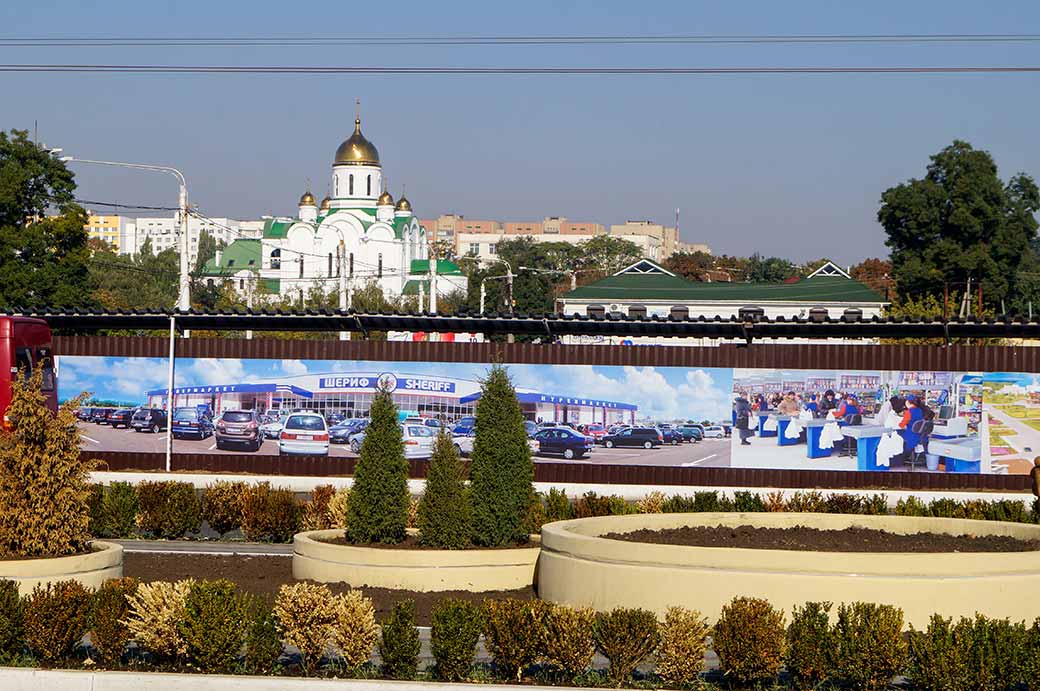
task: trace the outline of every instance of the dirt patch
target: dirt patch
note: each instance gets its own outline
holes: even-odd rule
[[[611,533],[603,536],[610,539],[647,543],[692,546],[832,552],[890,552],[942,553],[957,552],[1020,552],[1040,550],[1040,541],[1019,539],[1006,536],[983,536],[922,533],[904,535],[853,526],[842,530],[823,530],[806,527],[776,528],[745,526],[723,527],[692,526],[659,530],[644,529],[627,533]]]
[[[336,545],[379,549],[396,550],[441,550],[442,548],[433,547],[422,545],[416,536],[408,535],[403,542],[390,544],[384,543],[373,543],[357,544],[349,542],[343,537],[321,539],[315,538],[319,542]],[[487,547],[471,545],[463,550],[504,550],[529,548],[536,545],[530,542],[520,545],[510,545],[498,547]]]
[[[298,582],[292,577],[292,559],[288,556],[273,556],[124,553],[124,575],[134,577],[144,582],[161,581],[174,581],[188,578],[212,580],[225,579],[235,582],[242,591],[259,595],[271,603],[282,585]],[[533,588],[482,593],[459,591],[428,593],[367,587],[360,590],[373,600],[379,621],[387,616],[395,603],[408,598],[416,602],[416,625],[426,626],[430,624],[430,613],[433,606],[442,599],[450,597],[479,604],[486,598],[506,598],[533,599],[537,597]],[[347,584],[327,584],[334,593],[343,593],[352,589]]]

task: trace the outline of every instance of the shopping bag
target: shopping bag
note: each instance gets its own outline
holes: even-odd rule
[[[765,421],[763,425],[763,431],[776,431],[778,427],[777,420],[772,417],[768,417]]]
[[[893,411],[889,411],[883,423],[886,428],[894,430],[899,428],[902,420],[901,416]]]
[[[797,418],[801,421],[809,421],[814,419],[811,411],[807,409],[802,409]]]
[[[785,439],[798,439],[800,436],[803,429],[798,418],[789,421],[784,433]]]

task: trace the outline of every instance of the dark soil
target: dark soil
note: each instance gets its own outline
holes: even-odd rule
[[[242,591],[260,595],[269,603],[273,602],[280,586],[296,582],[292,575],[292,559],[288,556],[238,556],[186,554],[124,553],[124,575],[134,577],[144,582],[161,581],[174,581],[188,578],[212,580],[225,579],[235,582]],[[394,604],[402,600],[411,599],[416,603],[416,625],[429,626],[432,607],[442,599],[449,597],[468,601],[478,605],[486,598],[506,598],[533,599],[537,597],[533,588],[477,593],[466,591],[454,591],[430,593],[363,587],[362,592],[373,601],[379,621],[388,615]],[[342,593],[351,590],[350,586],[342,584],[327,584],[334,593]]]
[[[357,544],[349,542],[343,537],[319,540],[324,543],[347,546],[394,550],[439,550],[443,548],[425,546],[419,543],[417,536],[408,535],[403,542],[390,544],[384,543],[375,543]],[[471,545],[463,549],[470,550],[500,550],[529,548],[536,545],[530,542],[520,545],[510,545],[499,547],[487,547]]]
[[[603,537],[633,542],[693,546],[833,552],[900,552],[923,553],[977,552],[1020,552],[1040,550],[1040,541],[1018,539],[1005,536],[983,536],[922,533],[903,535],[872,529],[853,527],[841,530],[823,530],[805,527],[778,528],[744,527],[710,527],[700,526],[658,530],[641,530],[628,533],[611,533]]]

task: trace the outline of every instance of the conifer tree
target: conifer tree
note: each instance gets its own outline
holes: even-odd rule
[[[505,368],[500,363],[492,366],[482,385],[482,393],[476,407],[476,431],[471,467],[471,485],[473,516],[473,541],[477,544],[492,547],[525,542],[528,537],[525,527],[525,520],[533,494],[534,470],[521,408]]]
[[[354,475],[354,483],[348,502],[347,540],[354,543],[397,543],[405,539],[410,498],[407,481],[408,469],[397,411],[389,391],[381,387],[374,396],[370,411],[371,422],[366,429]]]
[[[420,541],[425,545],[445,549],[461,549],[469,544],[472,532],[471,512],[465,485],[465,472],[450,434],[442,428],[436,440],[427,475],[425,488],[418,510],[418,525]]]

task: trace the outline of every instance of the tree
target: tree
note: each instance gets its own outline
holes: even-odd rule
[[[427,474],[425,490],[418,508],[418,526],[420,543],[442,549],[461,549],[469,544],[472,532],[471,513],[465,486],[465,472],[450,435],[443,428],[436,440]]]
[[[664,260],[663,265],[666,269],[688,280],[695,281],[704,281],[705,272],[714,268],[715,261],[711,254],[703,252],[677,252]]]
[[[177,301],[179,263],[178,254],[172,250],[166,250],[157,255],[152,254],[150,242],[146,241],[137,255],[123,255],[110,251],[95,251],[88,261],[90,294],[91,300],[106,309],[168,309],[173,307]]]
[[[578,244],[584,267],[601,269],[605,274],[614,273],[634,263],[643,257],[642,250],[634,243],[625,239],[608,235],[598,235]]]
[[[389,389],[381,387],[374,396],[370,411],[371,422],[367,428],[355,471],[354,483],[348,502],[347,540],[353,543],[397,543],[405,539],[410,498],[408,487],[408,464],[404,456],[404,446],[396,408]]]
[[[49,208],[57,208],[61,214],[77,211],[74,196],[75,185],[73,173],[58,158],[29,139],[27,130],[11,130],[10,134],[0,131],[0,227],[24,227],[31,219],[43,217]]]
[[[887,235],[886,244],[891,248],[892,274],[900,296],[942,295],[945,285],[964,290],[971,279],[973,287],[981,285],[985,304],[996,305],[1018,295],[1016,281],[1023,278],[1019,270],[1031,261],[1031,242],[1035,239],[1038,224],[1034,215],[1040,208],[1040,192],[1032,178],[1020,172],[1005,184],[1001,182],[995,162],[988,152],[975,149],[966,142],[957,140],[931,158],[924,178],[911,180],[886,190],[882,195],[878,218]]]
[[[534,471],[521,409],[511,382],[504,366],[497,364],[492,366],[482,385],[482,391],[476,407],[476,429],[471,464],[471,484],[473,515],[473,542],[490,548],[525,542],[528,537],[524,528],[526,516],[534,494],[533,485]]]
[[[886,296],[889,292],[890,277],[892,270],[892,265],[890,261],[878,258],[868,258],[851,268],[850,274],[852,278],[863,283],[882,296]]]
[[[764,257],[757,252],[748,258],[745,271],[745,280],[749,282],[756,282],[779,283],[798,275],[798,267],[788,260],[777,257]]]

